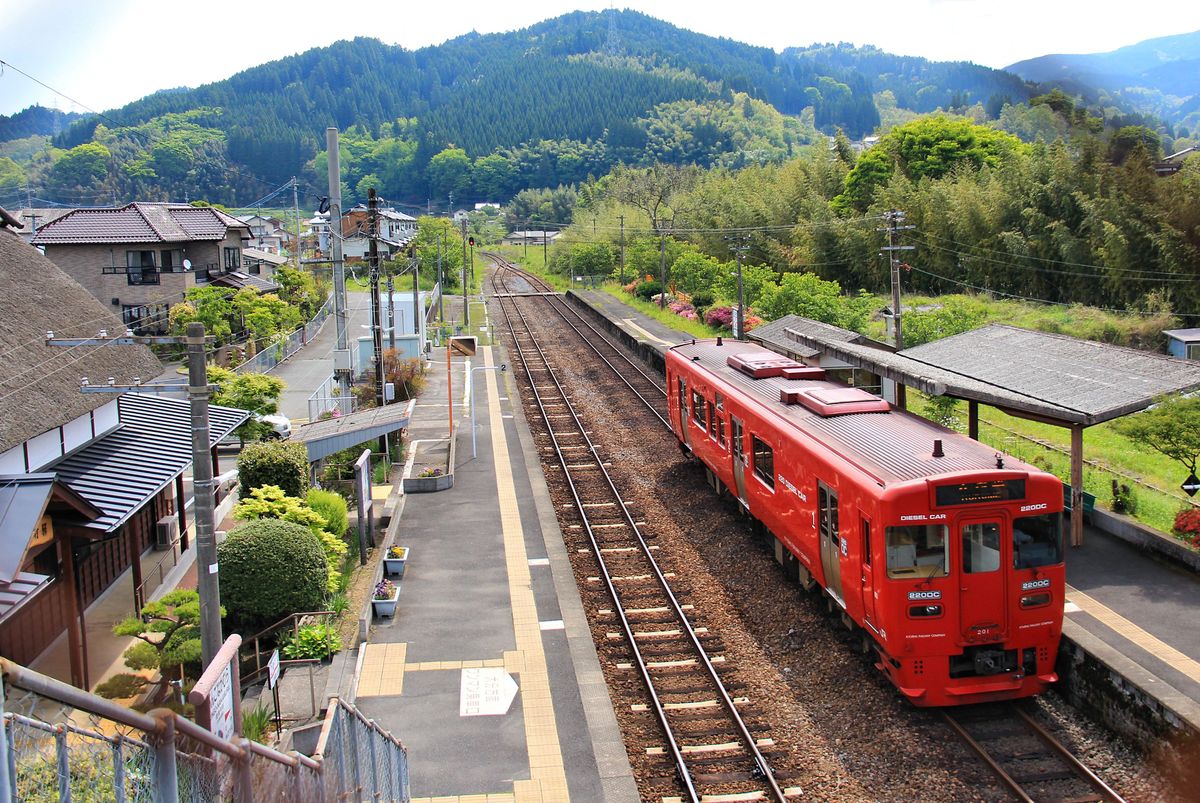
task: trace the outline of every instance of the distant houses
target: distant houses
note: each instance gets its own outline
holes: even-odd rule
[[[541,246],[555,243],[562,233],[558,231],[535,231],[514,231],[505,236],[502,241],[501,245],[532,246]]]

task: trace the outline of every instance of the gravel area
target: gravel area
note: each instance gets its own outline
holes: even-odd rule
[[[806,593],[786,579],[768,547],[729,499],[718,499],[705,482],[703,466],[682,456],[674,439],[609,372],[586,347],[571,345],[576,336],[547,309],[534,316],[582,415],[623,492],[653,533],[664,570],[677,572],[681,598],[696,606],[697,622],[713,631],[736,670],[737,694],[751,698],[756,735],[767,732],[776,744],[769,758],[785,782],[802,786],[808,798],[828,800],[1006,800],[1010,797],[993,780],[991,774],[936,714],[905,702],[860,650],[861,640],[829,613],[822,595]],[[552,492],[635,773],[647,800],[661,795],[662,762],[646,757],[644,746],[663,743],[651,717],[630,710],[646,696],[637,675],[614,667],[622,651],[609,643],[615,620],[599,612],[612,604],[585,579],[597,573],[592,558],[571,526],[578,523],[563,506],[561,470],[552,466],[553,453],[540,450]],[[1161,763],[1143,756],[1050,693],[1034,703],[1037,716],[1103,778],[1130,800],[1180,800],[1188,796],[1170,787]],[[525,376],[517,372],[530,423],[535,433],[544,431],[540,415],[530,413]],[[523,310],[544,302],[522,298]],[[539,447],[549,441],[538,434]]]

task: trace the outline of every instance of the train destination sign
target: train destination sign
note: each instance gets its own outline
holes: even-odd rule
[[[944,506],[987,503],[1008,501],[1026,498],[1025,479],[1005,479],[980,482],[971,482],[952,485],[935,486],[935,502],[937,506]]]

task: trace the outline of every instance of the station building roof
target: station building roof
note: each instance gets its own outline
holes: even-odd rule
[[[1003,325],[991,325],[895,353],[862,342],[855,333],[838,330],[832,334],[811,327],[814,322],[794,316],[776,323],[783,337],[932,395],[946,395],[983,403],[1023,416],[1061,424],[1093,425],[1145,409],[1164,394],[1200,390],[1200,363],[1113,345]]]

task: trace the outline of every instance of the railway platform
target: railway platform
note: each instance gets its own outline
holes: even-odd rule
[[[1196,610],[1200,609],[1200,574],[1150,547],[1133,544],[1095,525],[1086,526],[1083,546],[1069,547],[1066,560],[1068,589],[1063,635],[1128,686],[1136,687],[1144,696],[1166,712],[1165,720],[1179,719],[1184,729],[1200,735],[1200,629],[1191,625]],[[609,327],[622,330],[642,351],[648,349],[659,352],[692,336],[646,316],[607,293],[574,290],[570,293],[608,321]]]
[[[427,386],[415,405],[408,441],[447,441],[451,408],[454,422],[453,486],[445,491],[404,495],[395,543],[410,547],[395,617],[375,620],[360,651],[354,700],[363,712],[403,740],[408,751],[414,801],[636,801],[638,795],[552,505],[510,373],[497,370],[504,359],[498,348],[483,346],[473,358],[454,357],[448,371],[444,352],[435,354]],[[472,439],[472,402],[477,428]]]

